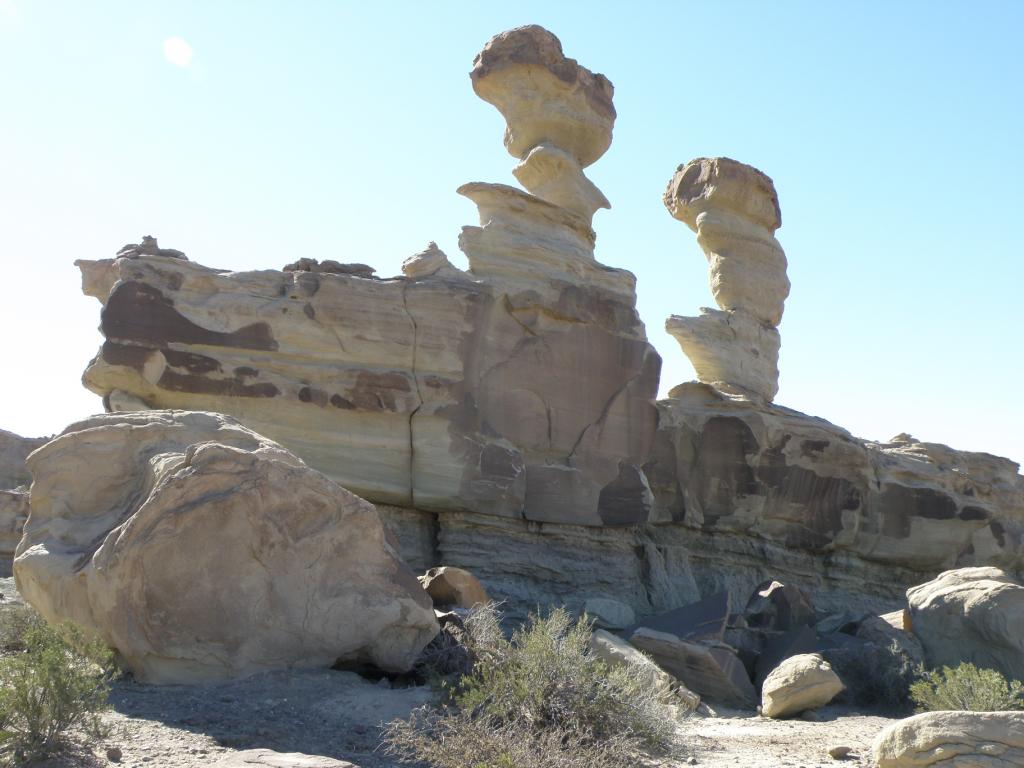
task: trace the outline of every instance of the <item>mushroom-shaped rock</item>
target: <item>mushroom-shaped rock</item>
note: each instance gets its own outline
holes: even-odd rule
[[[223,415],[202,412],[152,411],[97,416],[75,424],[31,455],[31,513],[15,558],[14,572],[20,592],[49,622],[72,621],[105,640],[140,681],[179,683],[243,676],[264,670],[303,666],[328,666],[338,660],[364,660],[389,671],[407,671],[438,630],[430,601],[399,556],[373,505],[343,489],[276,444]]]
[[[673,217],[685,222],[695,232],[709,262],[711,288],[717,303],[724,310],[747,310],[767,326],[777,327],[781,320],[784,302],[790,291],[785,253],[772,233],[782,224],[778,198],[771,179],[761,171],[728,158],[700,158],[680,167],[670,181],[664,196],[665,205]]]
[[[992,567],[970,567],[943,572],[933,580],[908,589],[907,596],[914,635],[921,641],[929,666],[956,666],[964,662],[998,670],[1010,679],[1024,679],[1024,586],[1001,569]]]
[[[878,768],[1005,768],[1024,765],[1024,712],[1009,712],[938,711],[919,714],[896,722],[883,729],[873,743],[873,757]]]
[[[826,705],[844,689],[844,685],[828,663],[818,653],[791,656],[780,663],[766,678],[762,687],[761,711],[764,716],[774,718],[783,718]]]
[[[613,85],[604,75],[593,73],[564,55],[560,41],[554,34],[537,25],[529,25],[500,33],[490,40],[476,58],[470,74],[474,90],[481,98],[497,107],[507,121],[505,145],[513,156],[524,159],[533,148],[543,144],[552,144],[570,153],[582,168],[590,165],[603,155],[610,145],[616,113],[613,104]]]
[[[702,308],[700,318],[672,316],[666,326],[694,364],[699,380],[723,392],[771,402],[777,392],[779,340],[777,329],[790,288],[785,254],[772,233],[782,224],[778,199],[771,179],[757,169],[727,158],[699,158],[679,167],[669,183],[663,199],[670,214],[693,229],[708,260],[711,290],[722,312]]]

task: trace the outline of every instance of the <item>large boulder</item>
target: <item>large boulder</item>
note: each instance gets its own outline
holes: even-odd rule
[[[761,710],[765,717],[783,718],[826,705],[844,689],[844,685],[828,663],[818,654],[799,654],[785,659],[766,678],[762,687]]]
[[[955,666],[968,661],[979,667],[996,669],[1009,678],[1024,679],[1024,587],[1003,570],[989,567],[975,567],[946,571],[931,581],[908,589],[907,595],[914,635],[921,640],[929,666]]]
[[[31,514],[15,559],[15,578],[24,597],[51,622],[70,620],[105,639],[138,679],[160,684],[241,676],[273,668],[328,665],[340,659],[366,661],[387,670],[406,671],[438,630],[430,600],[399,557],[373,506],[330,481],[276,444],[223,415],[200,412],[154,411],[97,416],[75,424],[31,456]]]
[[[694,711],[700,704],[700,697],[691,691],[677,679],[662,669],[647,656],[628,642],[605,630],[598,629],[592,634],[589,645],[593,654],[611,667],[620,666],[631,666],[653,691],[672,697],[677,705],[688,711]]]
[[[941,711],[924,713],[893,723],[881,731],[873,744],[873,756],[879,768],[924,768],[929,765],[938,768],[1011,768],[1024,765],[1024,712],[979,712]]]

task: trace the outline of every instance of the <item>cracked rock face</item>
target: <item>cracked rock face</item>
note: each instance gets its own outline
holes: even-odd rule
[[[647,341],[635,310],[632,275],[594,262],[587,227],[563,210],[513,189],[479,189],[484,226],[467,228],[462,237],[472,267],[468,274],[440,264],[436,273],[384,280],[309,271],[224,273],[187,261],[145,257],[81,263],[84,287],[102,300],[104,345],[83,376],[86,386],[104,397],[110,409],[148,407],[210,410],[230,414],[289,448],[343,486],[370,500],[426,509],[478,511],[487,514],[598,525],[641,523],[650,511],[650,493],[639,469],[656,429],[655,397],[661,360]],[[589,371],[585,385],[577,377],[581,370]]]
[[[72,621],[106,640],[140,681],[183,684],[295,666],[329,666],[339,659],[369,661],[386,670],[406,671],[438,630],[431,603],[399,556],[373,506],[336,485],[283,448],[219,414],[173,411],[99,415],[75,424],[31,456],[31,514],[13,567],[20,593],[50,622]]]
[[[778,328],[790,287],[785,254],[772,233],[782,224],[777,194],[770,178],[756,169],[727,158],[700,158],[678,168],[663,197],[669,213],[693,229],[708,261],[712,293],[722,312],[704,309],[700,318],[672,316],[665,329],[676,338],[696,369],[700,380],[728,393],[754,397],[770,403],[778,391]]]

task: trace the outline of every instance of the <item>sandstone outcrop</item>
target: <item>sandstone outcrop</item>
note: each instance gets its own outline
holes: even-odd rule
[[[474,62],[471,78],[475,93],[498,108],[506,120],[505,146],[512,155],[522,161],[513,173],[531,194],[576,215],[588,226],[596,209],[611,207],[598,188],[587,179],[582,169],[599,159],[609,148],[616,114],[613,103],[614,88],[605,76],[591,72],[563,54],[560,41],[550,32],[536,25],[529,25],[501,33],[488,42]]]
[[[363,266],[298,260],[282,271],[226,272],[140,250],[116,259],[80,262],[84,292],[101,300],[104,344],[82,378],[112,411],[181,407],[227,413],[284,446],[343,486],[375,503],[395,533],[405,559],[421,572],[443,563],[468,569],[514,618],[543,603],[562,603],[579,612],[595,596],[621,602],[642,618],[724,591],[744,601],[756,585],[775,579],[813,594],[818,609],[879,614],[901,605],[905,589],[949,568],[991,564],[1011,571],[1023,568],[1024,481],[1011,461],[900,437],[887,444],[867,443],[824,421],[769,403],[777,384],[778,325],[788,289],[784,255],[773,235],[780,222],[777,197],[766,175],[728,159],[702,159],[680,169],[666,195],[671,212],[696,230],[712,271],[712,289],[719,307],[675,327],[705,384],[685,383],[655,404],[661,362],[636,311],[635,277],[597,262],[590,217],[603,198],[581,172],[608,148],[615,117],[610,82],[565,57],[556,37],[536,26],[497,35],[473,65],[472,87],[506,116],[508,150],[522,162],[514,172],[526,189],[473,181],[458,190],[479,206],[479,226],[466,226],[459,239],[469,269],[456,269],[435,244],[404,262],[400,277],[382,279]]]
[[[74,424],[31,456],[31,514],[13,566],[20,593],[49,621],[71,620],[104,639],[139,679],[161,684],[241,676],[273,668],[328,665],[338,660],[365,660],[387,670],[406,671],[438,630],[430,600],[399,557],[373,506],[331,482],[275,443],[216,413],[158,411],[99,416]]]
[[[1024,765],[1024,712],[965,712],[928,712],[898,721],[888,726],[878,735],[873,745],[873,756],[878,768],[1008,768]]]
[[[28,455],[47,442],[50,438],[25,438],[4,430],[0,429],[0,489],[8,489],[27,488],[31,484],[32,478],[26,463]]]
[[[9,489],[2,489],[0,493],[0,577],[7,577],[11,575],[14,554],[21,537],[24,524],[27,519],[29,511],[29,502],[27,490]]]
[[[931,581],[908,589],[907,596],[914,634],[921,642],[930,667],[955,666],[967,661],[979,667],[998,670],[1009,679],[1024,680],[1024,586],[1000,568],[976,567],[946,571]]]
[[[350,490],[373,501],[432,510],[479,512],[535,521],[593,525],[633,525],[647,521],[653,500],[641,469],[657,428],[656,395],[660,363],[635,310],[635,277],[596,262],[593,251],[595,235],[578,205],[579,168],[595,161],[608,148],[614,114],[611,83],[564,57],[556,37],[536,26],[496,36],[478,57],[471,76],[474,90],[501,110],[508,121],[507,147],[525,162],[522,176],[538,196],[505,185],[472,182],[457,190],[478,204],[481,226],[464,227],[458,243],[470,262],[468,273],[455,269],[435,246],[407,261],[402,278],[386,279],[297,262],[284,272],[226,273],[188,262],[143,255],[102,261],[81,261],[84,291],[104,303],[101,328],[107,341],[84,375],[84,383],[113,406],[128,394],[155,408],[199,408],[227,413],[288,447]]]
[[[784,718],[826,705],[844,689],[844,685],[828,663],[818,653],[793,655],[781,662],[767,677],[762,685],[761,712],[765,717]]]
[[[778,390],[779,325],[790,288],[785,254],[772,233],[782,224],[778,198],[771,179],[758,170],[727,158],[700,158],[678,168],[665,193],[664,202],[672,216],[692,228],[708,260],[712,292],[721,311],[703,308],[699,318],[673,316],[666,322],[666,330],[675,337],[694,366],[700,380],[724,392],[771,402]]]

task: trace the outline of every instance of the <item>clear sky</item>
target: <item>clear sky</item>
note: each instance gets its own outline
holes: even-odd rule
[[[611,151],[587,171],[614,206],[595,215],[599,260],[637,274],[641,316],[664,359],[663,392],[694,372],[663,326],[665,318],[712,304],[704,259],[691,232],[665,212],[659,198],[676,165],[698,156],[726,155],[760,168],[775,180],[784,216],[777,236],[786,250],[793,289],[783,318],[780,403],[830,420],[865,438],[884,439],[904,430],[927,440],[1024,459],[1022,222],[1024,203],[1024,2],[600,2],[430,3],[0,0],[0,257],[2,261],[0,427],[31,435],[53,432],[102,406],[78,381],[98,345],[99,303],[81,295],[75,258],[105,258],[147,233],[205,265],[234,269],[277,268],[301,256],[371,263],[382,276],[398,274],[401,261],[433,239],[460,265],[459,227],[477,223],[474,205],[454,193],[467,180],[514,183],[498,111],[472,94],[468,74],[474,55],[495,32],[536,22],[558,34],[567,54],[613,80],[618,117]]]

